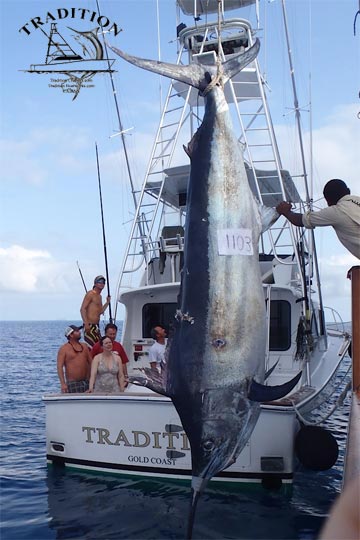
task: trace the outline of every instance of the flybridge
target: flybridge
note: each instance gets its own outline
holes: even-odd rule
[[[178,0],[179,5],[184,14],[189,15],[198,16],[203,14],[218,13],[219,4],[218,0]],[[224,11],[239,9],[255,3],[257,0],[224,0],[221,6],[221,10]]]
[[[43,19],[39,16],[33,18],[22,27],[19,30],[19,32],[24,32],[28,35],[31,35],[31,30],[40,28],[42,26],[58,20],[66,19],[67,18],[84,20],[93,23],[98,24],[101,28],[105,28],[109,31],[113,31],[115,37],[123,30],[115,23],[111,23],[109,18],[94,11],[84,8],[71,8],[59,8],[52,12],[47,12]]]

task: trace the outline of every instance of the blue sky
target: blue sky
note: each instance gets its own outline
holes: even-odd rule
[[[31,64],[45,62],[47,39],[40,30],[31,28],[30,36],[19,30],[35,16],[45,19],[47,12],[56,12],[57,8],[81,7],[93,11],[97,9],[95,1],[44,0],[38,1],[1,0],[1,105],[2,115],[1,146],[0,319],[15,320],[79,319],[79,308],[84,292],[77,266],[78,261],[89,289],[96,274],[105,273],[95,151],[95,141],[99,149],[111,287],[114,294],[133,210],[120,138],[111,136],[118,127],[108,75],[95,75],[93,88],[82,89],[77,99],[49,86],[51,76],[25,73]],[[311,69],[311,85],[314,156],[314,198],[320,198],[323,184],[331,177],[344,178],[354,194],[360,194],[358,156],[360,145],[358,114],[360,21],[354,38],[353,23],[358,6],[358,0],[288,0],[287,5],[300,104],[308,110]],[[134,129],[126,136],[132,173],[137,186],[141,185],[159,117],[159,78],[128,65],[119,59],[115,64],[115,80],[123,126]],[[266,45],[263,40],[260,62],[265,66],[271,92],[270,102],[285,167],[291,170],[295,159],[286,124],[293,119],[287,108],[292,106],[291,95],[285,89],[288,68],[286,54],[279,53],[281,40],[280,0],[261,2],[262,21],[267,20]],[[100,2],[101,12],[124,30],[110,42],[136,56],[158,58],[156,11],[156,0],[106,0]],[[342,247],[333,230],[316,230],[325,305],[335,307],[346,321],[350,319],[350,284],[346,278],[347,269],[358,262]],[[173,0],[159,0],[162,59],[175,62],[176,12]],[[74,20],[63,23],[85,31],[92,28],[91,22]],[[305,111],[303,117],[306,144],[309,139],[309,115]],[[254,8],[245,8],[242,17],[253,19]],[[193,22],[184,15],[181,19],[189,26]]]

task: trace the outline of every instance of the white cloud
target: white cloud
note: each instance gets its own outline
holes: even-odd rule
[[[321,256],[319,260],[322,270],[322,275],[326,280],[324,290],[328,293],[334,295],[340,295],[349,293],[351,281],[347,277],[348,270],[353,266],[358,265],[359,261],[349,253],[346,252],[341,254],[328,254]]]
[[[330,115],[324,119],[323,125],[312,131],[313,148],[314,198],[322,197],[322,190],[325,183],[332,178],[341,178],[347,183],[353,193],[358,193],[358,159],[360,135],[360,123],[357,117],[358,107],[356,103],[337,106]],[[297,147],[297,137],[295,124],[290,127],[283,124],[275,127],[279,146],[282,157],[283,166],[294,174],[301,166],[300,155],[293,150]],[[307,171],[309,178],[311,173],[310,154],[310,134],[307,130],[303,134],[304,148],[307,164]],[[302,180],[293,178],[301,195],[303,197],[305,193],[302,187]]]
[[[347,278],[348,270],[353,266],[358,265],[359,261],[349,253],[345,252],[345,247],[344,252],[340,254],[329,254],[329,249],[323,249],[319,259],[319,263],[324,304],[327,307],[337,310],[344,321],[349,321],[351,318],[351,280]],[[331,241],[326,243],[328,246],[332,245]],[[326,318],[331,321],[331,315]]]
[[[0,248],[0,262],[2,270],[0,277],[0,291],[8,291],[29,293],[58,292],[63,292],[69,289],[66,278],[68,265],[65,263],[60,263],[54,260],[50,253],[44,250],[33,250],[17,245],[13,245],[7,248]]]
[[[344,180],[354,192],[358,192],[358,160],[360,136],[360,123],[357,117],[358,107],[356,104],[338,106],[331,115],[326,120],[326,124],[313,132],[314,150],[314,159],[318,173],[323,185],[329,178],[340,178]]]

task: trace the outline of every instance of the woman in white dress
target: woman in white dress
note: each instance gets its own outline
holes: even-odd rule
[[[103,348],[103,352],[95,356],[92,362],[90,379],[89,384],[89,392],[118,393],[124,391],[125,385],[125,380],[123,372],[121,357],[112,351],[112,343],[111,339],[105,336],[100,340]]]

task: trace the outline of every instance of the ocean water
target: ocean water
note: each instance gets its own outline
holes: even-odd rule
[[[45,408],[41,400],[42,394],[60,390],[56,370],[56,357],[58,348],[64,341],[63,333],[68,321],[33,322],[0,322],[1,456],[1,540],[42,539],[180,539],[185,537],[190,490],[187,483],[81,472],[47,466],[45,455]],[[333,433],[339,443],[339,458],[332,470],[321,472],[308,471],[299,465],[292,489],[268,490],[260,486],[227,487],[210,485],[199,502],[193,535],[194,539],[305,539],[315,539],[336,496],[340,492],[350,399],[348,395],[343,404],[326,423],[326,427]],[[345,365],[339,380],[347,377]],[[332,408],[330,403],[324,409]]]

